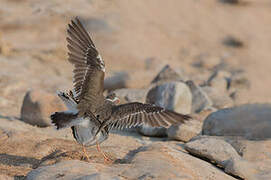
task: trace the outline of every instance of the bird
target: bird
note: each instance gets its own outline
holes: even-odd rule
[[[115,93],[111,93],[107,96],[104,96],[104,87],[105,65],[104,61],[99,53],[90,36],[77,16],[68,23],[67,34],[68,61],[74,66],[73,73],[73,89],[66,92],[58,91],[57,94],[67,107],[68,111],[55,112],[50,117],[52,122],[58,130],[65,128],[71,128],[75,139],[78,143],[82,145],[84,154],[88,161],[90,161],[85,149],[86,146],[92,146],[96,144],[98,151],[102,153],[105,161],[111,161],[103,151],[101,151],[100,144],[108,138],[111,130],[121,130],[125,128],[130,128],[144,126],[142,125],[153,127],[168,127],[175,124],[182,124],[191,119],[190,115],[181,114],[152,104],[137,102],[132,102],[124,104],[120,104],[118,98]]]

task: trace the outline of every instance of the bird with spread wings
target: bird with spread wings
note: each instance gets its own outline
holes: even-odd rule
[[[118,105],[119,100],[113,92],[107,97],[103,96],[104,88],[105,64],[89,35],[78,18],[74,18],[68,26],[67,33],[68,51],[68,61],[74,65],[73,76],[73,80],[74,90],[67,93],[63,92],[58,92],[58,96],[61,98],[68,108],[68,111],[56,112],[51,115],[51,119],[58,129],[70,127],[77,142],[83,145],[83,150],[88,160],[89,160],[85,150],[85,146],[97,145],[97,148],[103,155],[106,161],[110,159],[100,150],[99,144],[106,140],[108,137],[111,129],[119,129],[137,127],[144,125],[152,127],[169,127],[170,125],[183,123],[191,118],[189,115],[185,115],[150,104],[146,104],[138,102],[123,104]]]

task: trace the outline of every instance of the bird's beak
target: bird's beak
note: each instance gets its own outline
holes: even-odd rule
[[[120,100],[121,99],[117,98],[116,99],[114,102],[115,106],[116,105],[120,104]]]

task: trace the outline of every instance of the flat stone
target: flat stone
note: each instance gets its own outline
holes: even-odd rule
[[[202,136],[204,137],[197,137],[196,139],[189,142],[185,144],[185,149],[192,154],[196,155],[200,157],[203,157],[215,162],[219,165],[225,167],[228,162],[229,159],[234,158],[240,158],[240,157],[234,148],[228,143],[222,139],[219,139],[215,137],[211,137],[205,136],[207,137]]]
[[[95,167],[92,164],[76,160],[73,160],[69,161],[64,161],[53,165],[40,167],[29,172],[26,179],[29,180],[44,180],[42,179],[52,180],[60,178],[68,180],[71,180],[81,178],[87,175],[93,174],[97,171]]]
[[[144,146],[136,151],[131,162],[130,167],[123,170],[121,176],[126,178],[139,179],[235,179],[230,176],[224,173],[210,164],[181,151],[180,147],[163,145],[162,143],[155,143],[149,146]]]
[[[249,139],[262,139],[271,138],[271,123],[270,119],[271,115],[271,104],[248,104],[242,105],[237,107],[222,109],[210,114],[204,122],[202,131],[203,135],[220,136],[240,136]]]
[[[255,166],[254,165],[254,164],[243,159],[239,158],[231,158],[227,163],[225,167],[225,172],[242,178],[245,179],[254,180],[261,179],[263,178],[258,178],[257,175],[259,172]]]
[[[262,174],[252,162],[245,159],[241,157],[231,145],[230,143],[226,142],[223,138],[210,136],[200,136],[198,137],[197,137],[193,140],[185,144],[185,149],[190,153],[208,160],[218,166],[221,167],[225,168],[226,173],[246,179],[256,179],[257,175]]]

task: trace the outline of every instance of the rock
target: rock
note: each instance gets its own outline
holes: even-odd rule
[[[166,137],[167,135],[167,129],[163,127],[153,127],[142,125],[144,126],[139,127],[138,130],[139,133],[145,135],[145,136],[158,137]]]
[[[53,165],[40,167],[29,172],[26,179],[29,180],[41,180],[45,179],[52,180],[60,178],[67,180],[80,179],[92,180],[109,179],[113,179],[113,177],[111,178],[106,177],[102,177],[102,175],[97,173],[98,171],[96,167],[91,163],[88,163],[76,160],[71,160],[69,161],[64,161]]]
[[[187,142],[194,137],[199,134],[200,134],[202,126],[202,122],[201,122],[197,120],[190,120],[184,124],[178,125],[173,125],[169,128],[167,130],[167,136],[172,139],[181,141],[186,142]]]
[[[134,102],[143,102],[141,103],[145,102],[145,100],[148,90],[146,89],[129,89],[125,88],[123,89],[118,89],[113,92],[117,95],[117,97],[120,99],[121,103]]]
[[[220,93],[226,93],[227,90],[229,86],[229,80],[231,76],[231,74],[229,72],[225,71],[216,71],[212,74],[211,75],[207,81],[207,85],[212,87],[218,91]]]
[[[121,177],[124,177],[128,179],[234,179],[208,163],[203,161],[188,154],[179,149],[181,148],[176,146],[171,147],[166,145],[162,143],[154,143],[149,146],[144,146],[140,148],[136,151],[131,154],[132,158],[131,163],[131,167],[124,169],[121,174]]]
[[[189,87],[192,94],[192,113],[198,113],[204,110],[209,109],[211,108],[213,103],[212,102],[208,96],[201,88],[202,87],[197,86],[193,81],[186,81],[186,83]]]
[[[201,157],[206,158],[211,161],[213,161],[219,165],[223,167],[225,167],[228,162],[229,159],[234,158],[240,158],[240,157],[234,148],[228,143],[222,139],[219,139],[215,137],[207,137],[201,136],[185,144],[185,149],[190,153],[197,156]]]
[[[203,132],[202,130],[203,135],[222,136],[240,136],[249,139],[262,139],[271,138],[271,123],[270,119],[271,115],[271,104],[247,104],[236,107],[224,109],[219,110],[209,115],[204,122],[203,127]]]
[[[120,72],[116,73],[112,76],[105,79],[104,82],[104,89],[110,91],[117,89],[126,88],[127,86],[127,82],[129,79],[129,74],[126,72]]]
[[[157,85],[150,89],[148,93],[147,92],[146,102],[149,103],[157,105],[166,109],[172,110],[179,113],[186,114],[190,114],[191,112],[192,99],[192,95],[189,88],[185,83],[179,82],[167,82],[169,83],[165,83],[158,85]]]
[[[167,82],[169,83],[164,83],[153,87],[149,90],[147,94],[146,101],[148,103],[154,104],[158,106],[184,114],[190,114],[191,111],[192,97],[191,93],[188,87],[184,83],[180,82]],[[139,128],[139,132],[147,136],[155,136],[162,137],[167,136],[166,134],[166,130],[165,128],[157,127],[153,127],[143,126]]]
[[[34,125],[42,127],[46,127],[51,125],[50,115],[54,112],[59,111],[65,110],[65,106],[57,96],[58,95],[53,95],[53,94],[38,90],[34,90],[32,91],[28,91],[25,96],[23,102],[21,110],[21,120],[32,125]]]
[[[224,137],[224,139],[234,147],[238,153],[242,156],[243,160],[241,162],[234,159],[233,160],[233,161],[228,164],[227,163],[226,171],[231,171],[233,175],[234,174],[240,174],[240,177],[248,177],[249,173],[243,173],[243,167],[246,167],[245,162],[244,164],[244,160],[249,162],[254,165],[253,166],[249,166],[247,167],[252,169],[254,168],[252,167],[256,167],[257,171],[253,170],[247,172],[254,172],[249,175],[252,177],[252,175],[257,177],[257,179],[267,179],[265,180],[271,179],[271,161],[270,157],[271,149],[271,141],[270,139],[266,140],[259,140],[255,141],[247,140],[241,137]]]
[[[256,175],[258,172],[256,167],[250,162],[240,157],[239,155],[232,146],[221,138],[216,137],[200,136],[189,142],[185,144],[185,149],[190,153],[208,160],[213,163],[218,165],[221,167],[225,168],[225,171],[230,174],[243,178],[248,179],[255,179]]]
[[[214,68],[219,65],[222,61],[223,59],[220,57],[210,57],[208,56],[210,55],[202,53],[204,54],[199,54],[196,58],[192,64],[194,67],[199,68],[209,69],[209,70]]]
[[[254,180],[261,179],[263,178],[257,178],[257,174],[259,173],[256,168],[253,164],[243,159],[239,158],[240,159],[232,158],[227,163],[227,164],[225,168],[225,172],[242,178],[245,179]]]
[[[219,0],[220,2],[229,4],[233,4],[234,5],[235,4],[239,4],[240,2],[240,0]]]
[[[202,90],[206,93],[213,103],[213,107],[217,108],[218,109],[229,107],[233,106],[233,101],[226,93],[222,93],[213,88],[209,86],[205,86],[201,88],[203,89]]]
[[[234,48],[242,48],[244,45],[244,43],[239,39],[233,36],[226,36],[223,41],[223,44],[226,46]]]
[[[239,90],[240,89],[246,89],[250,88],[250,82],[247,78],[244,73],[239,73],[232,75],[229,79],[229,89]]]
[[[151,83],[153,84],[154,83],[161,83],[175,81],[182,81],[183,79],[179,74],[168,65],[167,65],[162,68],[162,69],[152,81]]]

